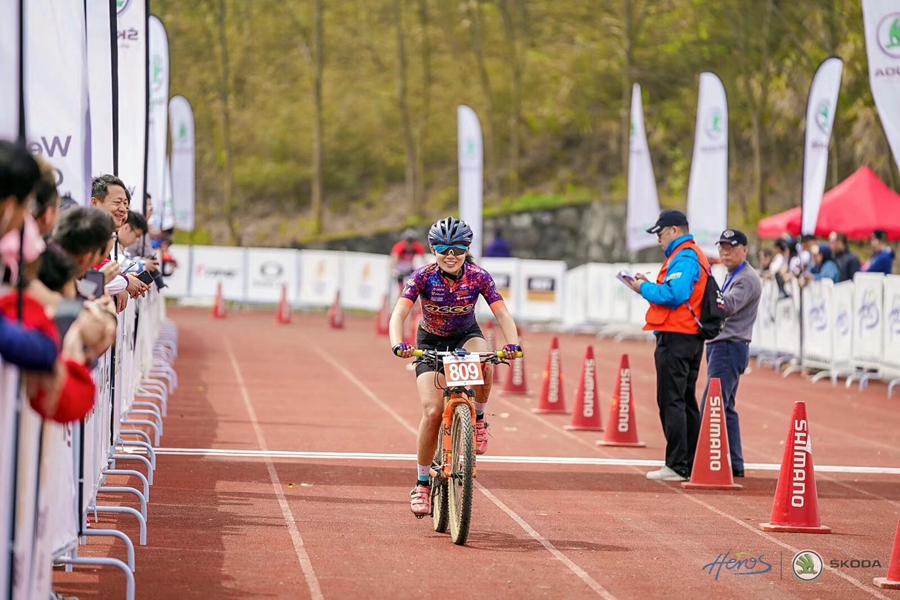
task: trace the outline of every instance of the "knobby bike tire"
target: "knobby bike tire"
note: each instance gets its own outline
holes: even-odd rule
[[[451,540],[458,545],[464,545],[468,536],[471,522],[474,480],[475,457],[474,438],[474,432],[470,409],[467,405],[458,405],[455,409],[451,429],[453,444],[453,473],[450,483],[449,497]]]
[[[441,533],[446,533],[449,525],[449,512],[448,481],[440,473],[443,457],[443,424],[438,439],[438,443],[432,467],[437,475],[432,478],[432,507],[433,525],[434,531]]]

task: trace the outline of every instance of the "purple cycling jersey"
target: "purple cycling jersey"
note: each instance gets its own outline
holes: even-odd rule
[[[481,267],[468,263],[463,264],[461,275],[457,281],[453,281],[441,275],[438,265],[434,263],[417,269],[406,282],[401,297],[409,301],[411,306],[420,296],[423,309],[422,328],[431,334],[447,337],[464,332],[475,324],[475,306],[480,293],[490,306],[503,300],[491,275]]]

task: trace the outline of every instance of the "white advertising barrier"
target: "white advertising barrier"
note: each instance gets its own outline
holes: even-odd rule
[[[12,600],[26,600],[32,598],[32,586],[37,580],[46,581],[45,577],[50,577],[51,561],[47,560],[42,564],[35,561],[35,550],[41,551],[41,542],[38,538],[38,499],[35,493],[38,488],[41,427],[42,420],[33,410],[27,409],[20,418],[18,463],[17,472],[14,559],[14,576]],[[41,519],[40,527],[45,524],[45,520]],[[39,597],[44,598],[49,597],[49,585],[48,594]]]
[[[526,321],[548,321],[561,320],[563,311],[564,281],[567,265],[561,261],[520,260],[519,278],[521,294],[520,311],[520,318]]]
[[[755,353],[770,353],[776,351],[776,309],[779,296],[778,284],[773,280],[764,280],[758,310],[755,334],[751,346]]]
[[[293,304],[297,297],[298,251],[289,249],[273,249],[247,248],[246,293],[245,301],[275,303],[280,302],[283,286],[287,287],[288,300]]]
[[[365,253],[344,252],[341,258],[341,305],[346,308],[373,311],[378,311],[382,306],[384,297],[389,293],[390,271],[390,258],[384,255]]]
[[[884,324],[883,331],[883,348],[882,352],[883,364],[893,373],[900,371],[900,275],[891,275],[884,278],[883,295]]]
[[[849,366],[852,356],[854,285],[852,281],[845,281],[833,286],[832,299],[834,326],[833,330],[832,357],[833,364],[837,367],[845,367]]]
[[[800,325],[797,308],[794,302],[790,297],[785,299],[778,300],[776,305],[775,326],[775,347],[777,352],[783,355],[799,357],[800,349]]]
[[[588,322],[587,311],[587,276],[588,274],[587,265],[581,265],[567,272],[565,278],[565,287],[566,291],[563,318],[563,325],[567,327],[576,327],[584,324]]]
[[[520,259],[512,258],[495,258],[487,257],[479,260],[478,264],[490,273],[497,287],[498,291],[503,298],[507,308],[515,319],[521,315],[521,298],[522,294],[520,285]],[[476,305],[476,315],[480,318],[487,318],[492,314],[485,300],[481,297]]]
[[[631,265],[623,263],[617,263],[612,265],[612,292],[610,321],[614,323],[626,323],[630,321],[631,308],[634,300],[635,292],[626,286],[616,278],[616,274],[622,270],[630,270]],[[641,316],[646,316],[646,309]]]
[[[218,283],[222,285],[224,299],[242,301],[245,297],[246,278],[245,263],[245,249],[230,247],[196,246],[192,248],[190,294],[194,297],[214,297],[217,292]]]
[[[852,357],[854,364],[860,366],[878,368],[882,354],[882,345],[883,291],[884,275],[872,273],[857,273],[854,277],[854,317],[852,327],[853,332]]]
[[[802,322],[803,334],[804,366],[823,368],[829,368],[833,361],[833,337],[836,320],[833,303],[833,290],[834,284],[831,280],[823,279],[812,283],[803,289],[803,317]]]
[[[728,271],[726,267],[720,263],[716,263],[711,265],[711,270],[714,278],[721,289],[727,276]]]
[[[11,496],[12,484],[12,479],[14,475],[13,460],[15,453],[14,448],[15,434],[16,396],[18,387],[19,375],[17,369],[11,366],[5,365],[0,360],[0,558],[0,590],[9,590],[9,542],[11,538],[9,528],[12,523],[14,500]]]
[[[186,246],[174,245],[169,248],[168,252],[177,264],[172,274],[165,278],[166,287],[163,292],[166,297],[180,298],[188,296],[191,277],[191,246]]]
[[[585,265],[586,270],[585,295],[586,313],[588,321],[595,323],[604,323],[612,320],[612,303],[614,292],[614,285],[621,285],[615,278],[615,270],[612,264],[589,263]]]
[[[334,301],[341,282],[341,260],[342,252],[330,251],[317,251],[305,250],[300,252],[299,269],[299,304],[305,306],[312,306],[323,307],[332,305]]]
[[[631,303],[629,319],[631,324],[643,326],[646,324],[646,315],[650,305],[640,294],[629,292],[621,283],[617,281],[620,285],[626,291]],[[643,274],[650,282],[655,282],[661,268],[661,263],[643,263],[641,264],[634,264],[630,266],[631,273],[636,275],[639,273]]]

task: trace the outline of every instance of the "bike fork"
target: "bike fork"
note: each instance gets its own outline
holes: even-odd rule
[[[475,391],[467,388],[464,395],[458,392],[451,394],[449,390],[445,390],[444,395],[444,402],[445,408],[442,421],[443,450],[442,461],[442,470],[443,476],[447,479],[451,479],[453,470],[452,429],[453,416],[457,405],[464,404],[469,408],[473,427],[473,437],[474,435],[474,425],[476,418],[474,403]],[[473,476],[477,476],[477,472],[473,464]]]

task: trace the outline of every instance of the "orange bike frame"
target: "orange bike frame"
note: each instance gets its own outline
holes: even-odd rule
[[[452,421],[454,412],[457,405],[464,404],[468,406],[470,410],[473,426],[476,419],[474,397],[474,392],[465,388],[458,387],[444,391],[444,402],[445,406],[443,414],[442,427],[443,442],[442,467],[442,474],[448,480],[452,475],[452,466],[453,462],[452,449]]]

